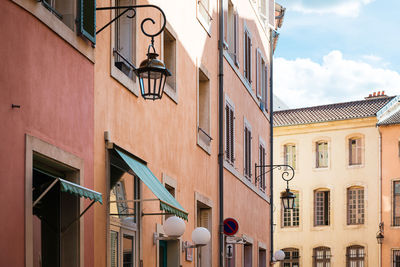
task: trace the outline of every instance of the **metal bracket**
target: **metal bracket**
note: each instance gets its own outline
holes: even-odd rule
[[[255,164],[255,181],[257,182],[261,176],[268,173],[273,171],[275,169],[282,170],[283,166],[285,168],[282,172],[281,178],[285,181],[287,182],[287,188],[289,188],[289,181],[290,181],[294,178],[295,174],[295,170],[291,166],[286,164],[272,165],[259,165]],[[259,168],[268,168],[268,170],[267,170],[262,173],[258,175],[257,174],[257,169]]]

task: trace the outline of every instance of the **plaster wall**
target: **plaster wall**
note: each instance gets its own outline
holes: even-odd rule
[[[0,30],[3,40],[0,51],[1,62],[0,67],[0,86],[1,90],[0,105],[0,119],[3,130],[0,134],[3,143],[0,149],[0,177],[2,184],[0,188],[0,200],[2,204],[2,213],[7,215],[7,219],[3,219],[0,224],[0,266],[25,266],[25,239],[25,135],[33,136],[76,156],[84,162],[84,177],[80,177],[82,186],[93,188],[93,143],[92,138],[94,131],[93,114],[93,79],[94,71],[92,63],[48,27],[26,10],[11,1],[0,1]],[[85,266],[93,266],[94,259],[93,248],[93,208],[86,213],[84,220],[84,228]],[[20,105],[20,108],[11,108],[11,104]],[[48,16],[53,16],[49,11]]]
[[[294,179],[290,183],[290,188],[299,192],[300,208],[300,227],[283,227],[282,220],[282,209],[280,205],[279,192],[283,192],[286,186],[278,171],[274,171],[274,203],[277,203],[274,215],[274,221],[276,228],[274,235],[274,249],[295,248],[300,249],[300,266],[312,266],[313,247],[324,246],[331,248],[331,266],[345,266],[346,260],[346,247],[353,245],[360,245],[365,247],[365,266],[378,266],[378,247],[375,236],[379,222],[378,212],[379,194],[379,133],[375,126],[376,118],[361,119],[274,128],[274,164],[284,164],[284,152],[283,145],[291,143],[296,145],[296,155],[297,161]],[[365,223],[361,225],[347,225],[347,189],[351,186],[364,186]],[[321,188],[330,189],[330,226],[314,226],[314,190]],[[363,138],[363,163],[359,166],[348,166],[348,137],[359,136]],[[315,168],[315,141],[324,140],[328,141],[329,161],[327,168]]]
[[[166,95],[159,101],[145,101],[110,75],[112,67],[110,63],[112,39],[113,34],[110,27],[97,36],[95,76],[95,190],[106,193],[106,151],[104,137],[105,130],[109,133],[109,140],[147,162],[148,166],[159,179],[164,175],[177,180],[175,197],[189,213],[189,219],[181,241],[191,241],[191,233],[196,226],[196,199],[199,194],[208,199],[212,206],[212,266],[218,266],[218,226],[219,222],[218,197],[218,26],[217,1],[210,1],[212,21],[210,29],[206,29],[196,16],[196,1],[151,1],[164,10],[167,17],[167,29],[176,34],[177,56],[177,77],[178,98],[174,99]],[[253,156],[252,167],[258,160],[258,140],[260,135],[266,143],[266,151],[269,152],[269,131],[267,114],[261,112],[253,92],[247,90],[237,74],[226,61],[225,66],[224,89],[235,102],[237,125],[235,129],[236,138],[237,176],[225,169],[224,188],[224,216],[237,218],[240,225],[239,235],[245,234],[253,241],[253,263],[257,262],[257,252],[258,242],[269,245],[269,206],[266,200],[269,193],[261,194],[259,189],[242,181],[243,173],[242,137],[244,116],[252,124],[253,134]],[[197,144],[197,77],[199,66],[207,74],[210,81],[210,135],[213,139],[208,152]],[[152,237],[157,225],[163,224],[162,216],[144,216],[140,257],[143,261],[143,266],[157,266],[157,246],[153,244]],[[107,210],[106,205],[95,207],[95,232],[96,266],[107,266]],[[266,36],[259,33],[254,10],[246,1],[240,26],[246,20],[252,29],[255,43],[267,41]],[[141,33],[138,24],[137,33],[136,66],[144,57],[150,40]],[[155,15],[157,19],[160,14],[142,8],[137,14],[139,22],[148,15]],[[104,25],[110,18],[110,12],[98,13],[97,24]],[[144,203],[145,212],[159,212],[159,204]],[[180,262],[182,266],[195,266],[196,259],[192,262],[185,260],[184,253],[180,253]],[[153,193],[143,185],[143,198],[153,198]],[[236,266],[241,266],[242,245],[237,245],[238,256]],[[160,37],[155,38],[155,49],[161,52]],[[253,72],[255,73],[255,58],[253,58]],[[136,83],[133,91],[138,90],[138,84]],[[267,44],[263,49],[268,52]],[[237,73],[243,73],[241,68]],[[155,25],[160,25],[158,20]]]
[[[393,181],[400,180],[400,161],[399,152],[400,130],[400,125],[390,125],[388,126],[383,126],[379,127],[382,139],[382,220],[384,223],[384,240],[382,244],[382,266],[392,266],[392,249],[400,249],[400,239],[399,241],[400,230],[400,226],[393,226]]]

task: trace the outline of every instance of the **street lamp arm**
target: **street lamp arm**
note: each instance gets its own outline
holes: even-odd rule
[[[139,8],[143,8],[148,7],[157,9],[161,14],[163,18],[163,22],[160,30],[153,34],[147,32],[144,28],[144,24],[149,21],[155,24],[155,22],[152,18],[148,17],[142,20],[141,25],[141,29],[144,35],[153,38],[161,34],[164,29],[166,25],[166,18],[165,14],[161,8],[155,5],[133,5],[129,6],[120,6],[106,7],[102,7],[96,8],[96,11],[107,10],[124,10],[119,15],[114,18],[104,26],[96,32],[96,34],[100,33],[103,30],[117,20],[123,15],[129,11],[133,11],[133,15],[128,15],[128,18],[134,18],[136,15],[136,9]]]
[[[295,171],[293,167],[289,165],[285,164],[273,165],[259,165],[255,164],[255,180],[257,181],[261,176],[266,174],[274,170],[275,169],[281,170],[283,168],[287,168],[282,172],[281,177],[282,179],[287,182],[287,184],[293,179],[295,175]],[[257,169],[259,168],[268,168],[268,169],[261,173],[257,175]]]

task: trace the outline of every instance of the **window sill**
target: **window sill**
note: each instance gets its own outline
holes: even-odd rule
[[[250,84],[249,83],[243,76],[240,72],[238,68],[229,54],[225,49],[223,53],[226,61],[229,64],[240,80],[245,88],[247,89],[247,91],[266,118],[269,123],[270,119],[270,114],[267,109],[261,109],[261,103],[256,95],[253,91]]]
[[[312,229],[314,231],[321,231],[328,230],[326,229],[331,227],[331,225],[319,225],[315,226],[315,224]]]
[[[112,56],[111,63],[111,76],[136,96],[138,97],[139,95],[139,90],[138,85],[136,82],[136,75],[133,80],[130,78],[113,64],[115,64],[113,57]]]
[[[349,165],[348,164],[347,169],[359,169],[364,168],[364,164],[359,164],[357,165]]]
[[[238,179],[249,188],[254,192],[261,198],[270,204],[270,198],[266,193],[262,191],[252,183],[244,176],[239,173],[228,161],[224,159],[224,168],[228,171]]]
[[[344,228],[349,229],[356,229],[365,228],[365,224],[346,224],[346,227]]]
[[[211,140],[210,143],[208,146],[200,137],[198,133],[197,135],[197,145],[209,155],[211,155]]]
[[[328,167],[315,167],[311,170],[318,172],[325,171],[327,171],[331,169]]]
[[[164,92],[171,100],[177,104],[178,104],[178,93],[177,89],[175,89],[171,88],[167,83],[165,85]]]
[[[94,49],[89,41],[86,40],[77,35],[77,33],[73,31],[53,14],[45,7],[41,3],[36,1],[18,0],[11,0],[15,3],[30,13],[52,30],[63,39],[93,63],[95,63]]]

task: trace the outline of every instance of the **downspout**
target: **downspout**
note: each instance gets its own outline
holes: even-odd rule
[[[269,94],[270,100],[270,155],[270,164],[272,167],[273,163],[273,36],[274,30],[270,28],[270,96]],[[274,249],[273,242],[273,227],[274,223],[273,212],[273,208],[274,204],[273,199],[273,170],[271,170],[270,173],[270,262],[272,262],[273,258]]]
[[[379,176],[379,191],[378,195],[379,199],[379,225],[382,221],[382,135],[378,125],[379,141],[379,162],[378,166]],[[378,257],[379,267],[382,267],[382,244],[379,244],[379,248]]]
[[[218,98],[219,122],[218,120],[219,127],[219,131],[218,135],[219,145],[218,159],[219,167],[219,266],[222,267],[224,266],[224,236],[223,231],[224,211],[224,202],[223,193],[224,189],[223,184],[224,180],[223,173],[223,157],[224,153],[223,144],[223,116],[224,112],[223,77],[223,53],[224,45],[223,47],[224,35],[224,19],[223,0],[219,0],[219,41],[218,45],[219,49],[219,54],[218,58],[219,64],[219,72],[218,77],[219,81],[218,92]]]

